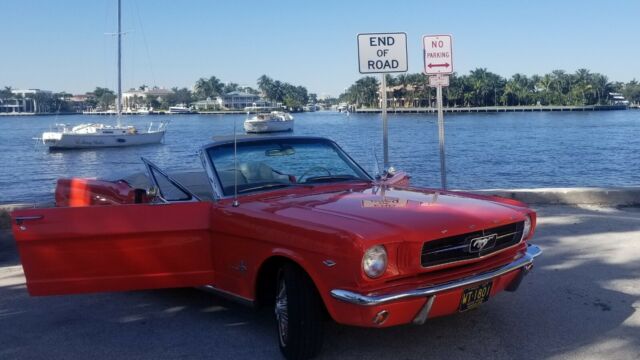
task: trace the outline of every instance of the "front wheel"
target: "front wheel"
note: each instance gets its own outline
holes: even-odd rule
[[[307,275],[300,269],[293,265],[287,264],[279,270],[277,282],[275,305],[275,311],[280,350],[286,359],[309,359],[318,354],[321,348],[323,339],[323,314],[321,300],[313,284]]]

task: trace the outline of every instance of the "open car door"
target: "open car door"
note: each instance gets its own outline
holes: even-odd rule
[[[212,203],[199,201],[193,198],[188,201],[172,202],[163,199],[163,203],[149,204],[137,204],[16,210],[12,213],[13,231],[26,277],[28,290],[31,295],[49,295],[162,288],[200,286],[214,283],[214,268],[210,237],[210,220]]]

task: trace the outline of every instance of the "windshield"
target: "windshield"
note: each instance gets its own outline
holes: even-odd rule
[[[370,177],[351,159],[331,141],[320,139],[276,138],[237,143],[237,168],[234,162],[234,149],[233,142],[209,148],[208,153],[226,196],[234,194],[234,185],[237,180],[239,194],[298,185],[306,185],[323,183],[357,181],[370,181]]]

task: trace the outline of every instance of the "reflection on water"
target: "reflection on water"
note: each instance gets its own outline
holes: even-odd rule
[[[621,111],[548,113],[452,114],[445,115],[448,177],[449,187],[470,189],[497,188],[596,186],[640,186],[640,110]],[[95,177],[113,179],[130,173],[145,170],[139,157],[146,157],[162,167],[173,169],[191,169],[200,167],[196,151],[214,136],[233,134],[234,122],[240,132],[245,115],[185,115],[163,116],[161,120],[171,120],[164,144],[122,148],[49,152],[43,147],[36,147],[31,138],[48,129],[52,123],[115,122],[115,117],[75,116],[0,117],[0,202],[40,201],[51,198],[56,178],[70,176]],[[436,116],[423,114],[389,116],[390,159],[393,166],[412,175],[412,184],[439,187],[439,167]],[[329,112],[295,114],[295,134],[325,136],[335,140],[368,171],[374,172],[376,159],[372,149],[382,161],[380,115],[351,115]],[[126,122],[144,127],[159,118],[151,116],[126,117]]]

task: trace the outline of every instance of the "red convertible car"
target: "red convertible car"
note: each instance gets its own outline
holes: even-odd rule
[[[338,323],[366,327],[386,327],[409,323],[422,324],[429,319],[474,308],[505,290],[515,291],[542,250],[528,243],[535,229],[536,214],[522,203],[508,199],[412,187],[401,174],[372,178],[332,140],[316,137],[274,136],[246,136],[216,139],[199,151],[204,171],[169,174],[143,158],[148,174],[117,181],[78,179],[59,179],[56,190],[56,207],[41,209],[24,209],[13,212],[13,229],[31,296],[180,287],[202,287],[250,305],[273,305],[282,353],[287,358],[311,358],[321,350],[324,319],[328,316]]]

